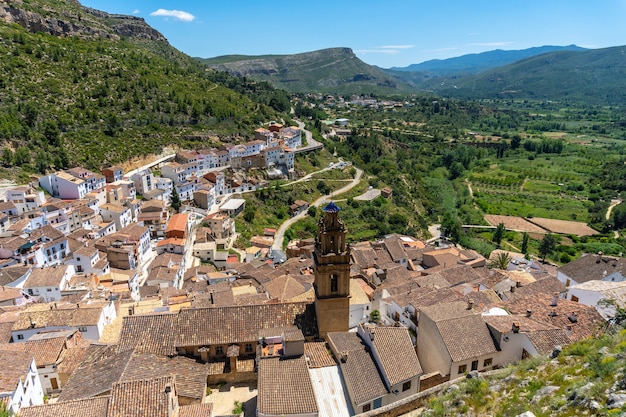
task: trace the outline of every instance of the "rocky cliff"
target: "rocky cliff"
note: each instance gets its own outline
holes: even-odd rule
[[[168,42],[162,34],[151,27],[142,18],[131,16],[111,14],[82,6],[76,1],[69,1],[63,9],[48,7],[34,7],[29,3],[25,3],[21,1],[6,1],[0,0],[0,20],[9,23],[16,23],[32,32],[41,32],[56,36],[72,37],[117,39],[126,37]]]

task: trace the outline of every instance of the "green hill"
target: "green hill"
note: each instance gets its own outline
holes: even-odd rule
[[[606,334],[597,338],[584,340],[563,348],[562,352],[556,358],[538,357],[525,360],[516,365],[512,365],[483,378],[473,378],[454,384],[444,391],[433,397],[423,409],[417,414],[425,417],[470,415],[479,416],[585,416],[616,416],[623,415],[626,408],[626,394],[624,349],[626,345],[626,333],[623,329],[611,334]]]
[[[504,98],[535,99],[559,101],[563,100],[583,102],[591,104],[623,104],[626,97],[626,46],[582,51],[566,51],[543,54],[472,76],[430,79],[420,87],[445,96],[473,99],[484,98]]]
[[[3,75],[0,79],[0,158],[0,177],[14,177],[20,173],[39,172],[80,164],[93,169],[127,160],[134,156],[159,152],[164,145],[175,143],[184,146],[202,146],[209,139],[231,140],[250,135],[250,131],[262,121],[279,118],[279,112],[289,107],[287,95],[264,83],[248,83],[220,72],[212,71],[170,46],[162,35],[139,18],[110,14],[86,8],[71,0],[32,0],[9,5],[0,1],[0,70]]]
[[[331,48],[312,52],[290,55],[275,55],[253,56],[232,55],[198,60],[211,68],[227,72],[236,76],[243,76],[270,82],[276,87],[292,92],[325,92],[341,94],[384,93],[389,94],[406,92],[410,91],[410,86],[387,74],[382,70],[374,66],[369,65],[358,59],[350,48]]]

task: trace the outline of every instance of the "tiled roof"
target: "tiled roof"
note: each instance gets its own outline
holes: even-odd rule
[[[9,392],[13,393],[16,390],[19,380],[23,380],[27,377],[33,358],[30,354],[23,352],[19,352],[0,350],[0,392]]]
[[[554,350],[555,346],[563,346],[569,344],[571,341],[562,329],[548,329],[544,330],[540,330],[532,332],[525,332],[533,345],[537,350],[539,354],[547,354]]]
[[[18,265],[14,265],[2,268],[2,275],[0,275],[0,285],[8,285],[24,276],[33,266],[25,266],[20,264]]]
[[[318,368],[332,366],[336,366],[336,362],[328,350],[325,342],[305,342],[304,347],[306,356],[309,360],[308,364],[309,368]]]
[[[33,311],[29,310],[21,312],[13,327],[13,331],[24,330],[32,328],[32,323],[34,323],[36,328],[42,328],[50,326],[91,326],[97,324],[102,313],[102,307],[95,307],[91,308],[85,307],[77,308],[58,308],[50,310]]]
[[[393,237],[384,240],[384,245],[392,259],[395,262],[402,259],[406,259],[407,257],[403,246],[397,237]]]
[[[454,265],[453,267],[449,267],[441,270],[437,273],[453,286],[472,281],[478,279],[482,277],[473,267],[465,265]]]
[[[36,364],[39,366],[56,364],[61,354],[65,348],[66,337],[58,337],[39,340],[29,340],[19,343],[12,343],[0,346],[0,349],[5,350],[25,352],[34,357]]]
[[[71,347],[65,350],[62,354],[61,362],[57,366],[57,371],[60,373],[70,375],[78,368],[86,354],[89,348],[89,341],[84,338],[78,346]]]
[[[263,286],[270,296],[270,298],[282,301],[288,301],[304,293],[307,289],[299,282],[289,275],[281,275],[280,277],[274,278],[263,284]]]
[[[588,254],[559,268],[559,272],[579,283],[585,282],[591,280],[601,280],[604,276],[611,275],[619,272],[622,276],[626,276],[626,258],[622,258],[595,254]]]
[[[370,354],[365,350],[365,346],[357,334],[353,332],[344,332],[340,333],[328,333],[329,344],[333,345],[340,356],[339,363],[342,373],[352,400],[356,404],[363,404],[387,394],[387,390],[381,378],[378,370]]]
[[[29,407],[24,407],[20,409],[19,417],[56,417],[60,416],[67,417],[106,417],[108,408],[109,396],[102,396],[93,398],[53,403],[44,405]]]
[[[34,268],[29,276],[24,283],[23,288],[46,287],[58,287],[61,283],[61,281],[70,266],[61,265],[59,266],[51,266],[43,268]]]
[[[377,327],[373,330],[374,334],[373,345],[376,350],[384,372],[387,376],[390,385],[394,385],[407,380],[423,373],[422,369],[408,332],[408,329],[403,327]]]
[[[271,304],[183,309],[177,314],[136,315],[125,317],[120,337],[119,350],[136,349],[140,352],[175,356],[177,347],[209,345],[249,342],[257,340],[258,329],[295,325],[300,328],[305,336],[315,336],[317,331],[313,303],[278,303]]]
[[[439,332],[453,362],[458,362],[464,360],[478,357],[496,352],[496,348],[486,324],[480,315],[474,310],[468,310],[467,302],[461,301],[455,302],[443,303],[427,307],[421,308],[421,315],[426,316],[434,322]]]
[[[205,403],[203,404],[194,404],[182,406],[179,408],[179,412],[178,417],[213,417],[213,403]]]
[[[122,374],[120,380],[127,380],[146,379],[172,375],[176,376],[178,395],[197,399],[201,399],[205,393],[208,371],[208,365],[199,363],[193,359],[180,356],[172,358],[149,354],[133,354],[128,364]]]
[[[305,357],[288,359],[280,358],[269,358],[260,360],[258,368],[258,402],[257,409],[260,414],[269,415],[302,414],[319,413]]]
[[[547,323],[564,331],[570,338],[574,342],[583,338],[595,336],[605,321],[596,310],[594,307],[585,305],[580,303],[558,298],[556,305],[552,305],[554,300],[554,295],[546,294],[538,294],[508,301],[504,305],[512,314],[525,314],[527,310],[531,310],[531,318]],[[575,313],[575,320],[571,313]]]
[[[151,379],[129,381],[125,381],[114,384],[111,390],[111,397],[107,417],[169,417],[172,413],[170,402],[170,395],[177,395],[175,392],[170,394],[168,390],[175,390],[175,379],[170,376]]]
[[[58,402],[94,397],[108,393],[111,389],[111,385],[119,380],[131,357],[133,351],[127,351],[106,359],[100,360],[78,369],[70,377],[58,398]]]
[[[509,300],[515,300],[531,296],[546,294],[552,295],[555,293],[561,293],[566,291],[566,286],[555,277],[548,277],[528,284],[518,288],[515,288],[514,292],[507,293],[506,296]]]

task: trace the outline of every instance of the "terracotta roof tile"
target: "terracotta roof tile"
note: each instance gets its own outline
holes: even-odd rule
[[[204,404],[197,404],[185,405],[180,407],[178,417],[213,417],[213,403],[206,403]]]
[[[469,310],[466,301],[455,301],[457,302],[444,303],[422,308],[420,321],[425,316],[434,322],[440,334],[453,362],[474,358],[496,352],[496,347],[485,322],[476,310]]]
[[[265,415],[306,414],[318,413],[318,409],[313,388],[304,356],[297,358],[267,358],[259,361],[258,382],[258,412]]]
[[[329,342],[338,355],[342,356],[339,360],[339,364],[345,381],[354,403],[359,404],[363,404],[387,394],[387,390],[381,378],[378,370],[370,354],[366,350],[364,344],[356,333],[350,332],[344,332],[340,333],[328,333]]]
[[[239,306],[182,309],[176,314],[137,315],[125,317],[120,337],[119,350],[136,349],[140,352],[174,356],[177,352],[176,347],[224,344],[248,342],[257,340],[258,329],[295,325],[300,328],[305,336],[315,336],[317,331],[313,303],[285,303]]]
[[[306,356],[309,360],[308,364],[309,368],[318,368],[332,366],[336,366],[336,363],[330,352],[328,350],[325,342],[305,342],[304,347]]]
[[[13,393],[17,388],[19,379],[23,380],[27,377],[33,358],[30,354],[23,352],[19,352],[0,350],[0,392],[9,392]]]
[[[29,340],[19,343],[12,343],[0,346],[0,349],[5,350],[25,352],[34,357],[36,364],[39,366],[56,364],[65,348],[66,337],[57,337],[53,338],[38,340]]]
[[[67,417],[103,417],[107,416],[109,400],[110,396],[101,396],[92,398],[55,403],[38,406],[20,408],[19,417],[56,417],[60,416]]]
[[[412,378],[423,373],[422,369],[412,342],[407,328],[401,327],[377,327],[372,330],[374,334],[373,345],[377,352],[379,360],[384,372],[387,376],[390,385],[394,385]]]
[[[113,384],[111,391],[111,397],[107,417],[134,417],[138,416],[147,417],[169,417],[172,413],[170,401],[170,396],[175,394],[175,378],[169,376],[152,379],[125,381]],[[168,391],[168,387],[174,393]]]

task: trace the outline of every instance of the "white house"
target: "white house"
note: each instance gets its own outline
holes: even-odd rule
[[[155,185],[154,177],[151,171],[147,170],[144,170],[133,174],[131,178],[135,186],[136,192],[142,195],[148,192],[153,190]]]
[[[113,221],[115,224],[118,231],[128,226],[132,223],[133,218],[132,213],[129,207],[122,206],[121,204],[108,203],[101,206],[100,209],[100,214],[102,218],[105,222]]]
[[[0,402],[6,404],[8,411],[13,415],[17,415],[22,407],[27,407],[35,405],[42,405],[44,402],[44,395],[36,364],[32,355],[26,353],[3,350],[0,350]]]
[[[419,359],[425,373],[437,372],[443,376],[448,376],[452,379],[472,371],[479,371],[490,370],[497,362],[498,352],[486,324],[480,314],[464,301],[442,303],[422,308],[419,317],[419,330],[417,334],[417,346],[419,354]]]
[[[27,186],[20,186],[6,191],[6,200],[14,204],[19,214],[39,208],[46,203],[46,198],[43,191],[34,189],[33,187]]]
[[[615,317],[617,307],[626,308],[626,282],[622,281],[618,282],[593,280],[570,286],[567,290],[566,299],[594,307],[603,318],[608,319]]]
[[[597,255],[587,254],[578,259],[560,267],[557,272],[557,278],[567,287],[593,280],[597,280],[609,282],[621,282],[626,280],[624,273],[626,273],[626,259],[618,257],[603,255],[600,251]]]
[[[62,296],[61,291],[63,291],[69,280],[75,273],[74,265],[55,265],[55,266],[35,268],[31,271],[30,275],[23,284],[23,290],[31,296],[40,297],[43,301],[48,302],[61,300]]]
[[[21,311],[12,329],[12,338],[14,342],[22,342],[41,332],[60,330],[79,330],[85,339],[96,341],[100,339],[105,326],[112,323],[117,316],[117,311],[113,301],[91,301],[75,304],[49,303],[49,309],[29,309]]]

